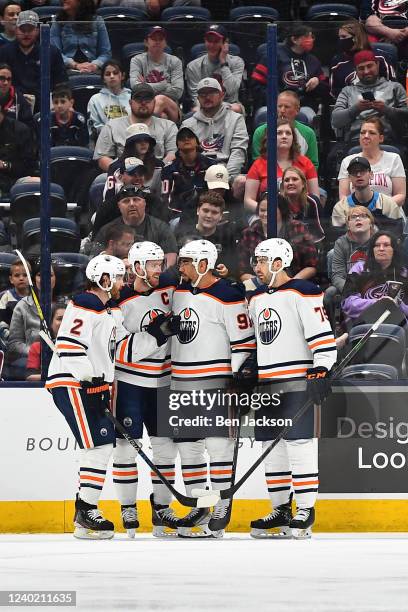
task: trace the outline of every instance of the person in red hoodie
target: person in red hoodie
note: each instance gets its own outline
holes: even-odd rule
[[[5,63],[0,63],[0,100],[2,101],[3,111],[10,117],[18,120],[32,127],[33,117],[31,106],[20,91],[12,84],[13,77],[11,67]]]

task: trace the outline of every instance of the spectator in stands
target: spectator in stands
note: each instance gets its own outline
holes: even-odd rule
[[[165,29],[158,25],[148,28],[145,39],[146,52],[134,56],[130,63],[130,83],[132,90],[139,83],[149,83],[155,92],[155,99],[154,114],[159,117],[165,118],[175,122],[180,122],[181,114],[179,103],[184,91],[183,68],[181,60],[177,56],[164,52],[167,45],[167,34]]]
[[[62,9],[54,19],[51,28],[51,41],[61,52],[65,66],[68,70],[83,73],[100,73],[105,62],[111,58],[111,46],[108,34],[103,18],[96,15],[96,6],[93,0],[64,0]]]
[[[228,170],[231,182],[236,182],[235,188],[240,182],[243,186],[243,180],[239,177],[246,159],[249,138],[244,118],[241,114],[234,112],[224,101],[224,93],[219,82],[213,78],[204,78],[197,85],[198,98],[201,108],[193,114],[193,116],[183,121],[182,126],[191,128],[198,137],[202,151],[206,155],[220,163],[224,163]]]
[[[106,234],[106,239],[105,246],[103,253],[117,257],[121,259],[127,259],[130,248],[135,242],[136,233],[134,229],[128,225],[122,224],[111,228]]]
[[[381,120],[377,116],[363,122],[360,131],[361,156],[368,160],[371,166],[372,178],[370,184],[377,191],[385,194],[393,198],[396,203],[400,206],[405,205],[406,191],[406,180],[404,167],[400,155],[397,153],[381,150],[380,146],[384,140],[384,126]],[[339,183],[339,199],[350,194],[350,181],[347,169],[352,159],[356,157],[356,154],[345,157],[342,161],[338,177]]]
[[[130,112],[130,106],[131,90],[124,86],[126,76],[121,64],[117,60],[111,59],[104,63],[101,69],[101,76],[104,86],[101,90],[90,98],[87,109],[88,113],[88,128],[90,137],[95,142],[103,126],[111,119],[126,117]]]
[[[230,275],[237,278],[237,272],[236,241],[229,224],[221,224],[225,207],[225,202],[221,195],[212,191],[208,191],[200,194],[196,211],[196,220],[184,220],[176,227],[176,237],[179,241],[187,234],[195,233],[216,245],[219,255],[217,263],[224,265]]]
[[[192,129],[182,126],[178,131],[176,140],[177,146],[176,159],[170,164],[164,166],[161,172],[162,192],[162,203],[175,215],[182,214],[191,218],[195,216],[200,193],[207,190],[205,179],[205,174],[208,168],[216,162],[200,152],[200,143],[196,134]]]
[[[320,102],[328,100],[329,87],[319,59],[311,53],[314,45],[315,36],[309,25],[302,23],[294,26],[287,36],[284,44],[278,46],[278,62],[279,90],[293,90],[297,92],[301,100],[302,110],[311,120],[317,111]],[[258,107],[266,103],[267,65],[266,55],[255,68],[251,76],[254,87],[254,99]]]
[[[8,327],[10,324],[12,315],[14,308],[19,301],[29,293],[27,275],[24,267],[20,259],[17,259],[11,264],[9,278],[11,288],[5,290],[0,293],[0,321],[5,323]]]
[[[6,44],[15,40],[16,25],[16,21],[19,14],[21,12],[21,8],[20,4],[12,0],[7,0],[0,4],[0,22],[2,26],[3,30],[0,34],[0,46]]]
[[[224,102],[229,103],[232,110],[242,114],[243,108],[239,100],[239,91],[242,81],[245,65],[243,59],[238,56],[229,54],[229,41],[227,32],[223,26],[216,24],[208,27],[204,35],[204,40],[207,53],[193,60],[187,65],[186,72],[186,82],[189,96],[196,112],[199,108],[199,104],[197,86],[202,79],[210,77],[214,78],[219,82],[225,93]]]
[[[371,48],[366,31],[362,23],[354,19],[350,19],[349,21],[342,23],[338,31],[338,52],[332,59],[330,63],[330,91],[332,96],[336,99],[344,86],[355,84],[357,81],[356,69],[353,61],[353,56],[358,52],[364,50],[371,50]],[[383,56],[377,53],[375,57],[379,65],[379,76],[389,80],[395,79],[395,70],[387,61]]]
[[[31,345],[28,352],[26,368],[27,368],[26,375],[27,373],[26,379],[30,381],[37,381],[41,380],[41,340],[36,340]],[[63,302],[57,302],[52,306],[51,313],[51,322],[49,328],[52,339],[55,340],[57,336],[66,308],[66,304]]]
[[[287,120],[293,123],[301,155],[307,156],[318,170],[319,165],[317,139],[313,129],[307,125],[296,119],[300,111],[300,99],[296,92],[290,90],[279,93],[277,104],[278,118]],[[266,131],[266,122],[255,129],[252,139],[252,157],[254,162],[260,155],[260,151],[261,141]]]
[[[132,227],[140,235],[146,240],[152,241],[161,246],[165,254],[168,266],[175,264],[177,253],[177,246],[176,241],[168,225],[164,222],[146,213],[146,200],[145,193],[136,187],[132,186],[124,186],[117,195],[117,203],[120,213],[120,217],[103,226],[96,235],[91,253],[92,256],[98,254],[106,243],[106,235],[114,227],[124,224]]]
[[[155,155],[166,163],[173,161],[175,156],[177,127],[174,122],[154,116],[155,94],[153,89],[148,83],[141,83],[133,88],[130,104],[131,112],[129,116],[110,120],[102,129],[96,143],[94,157],[98,162],[102,171],[106,172],[110,164],[123,153],[127,135],[126,130],[131,124],[142,123],[148,126],[151,136],[156,139]]]
[[[336,288],[338,294],[342,293],[347,276],[353,265],[360,261],[366,261],[368,245],[370,239],[374,232],[374,218],[370,210],[362,206],[356,206],[348,209],[346,225],[347,233],[337,239],[334,245],[332,264],[331,281],[332,285]]]
[[[40,90],[41,78],[39,32],[39,16],[33,11],[23,11],[18,15],[16,25],[16,40],[0,47],[0,63],[5,63],[9,65],[12,71],[13,83],[29,100],[35,112],[40,111]],[[57,84],[66,82],[68,78],[60,52],[52,43],[50,49],[50,84],[51,90],[55,89]]]
[[[34,173],[37,165],[33,142],[33,134],[25,124],[8,116],[4,108],[4,102],[0,99],[0,196],[8,193],[11,187],[18,178]]]
[[[408,59],[408,11],[406,1],[388,2],[381,0],[372,0],[369,4],[370,8],[370,13],[367,17],[365,24],[366,29],[368,33],[377,37],[381,40],[393,43],[398,47],[400,59]],[[393,17],[400,20],[406,20],[406,26],[398,28],[389,27],[383,20],[386,17]]]
[[[293,219],[287,199],[279,194],[277,201],[277,237],[283,238],[291,244],[294,252],[294,256],[290,270],[290,274],[295,278],[310,279],[315,277],[317,269],[317,252],[312,237],[308,232],[306,226],[300,221]],[[253,279],[254,275],[251,265],[251,259],[258,244],[267,238],[267,211],[268,207],[267,192],[261,194],[257,210],[258,219],[242,232],[242,236],[237,248],[240,281],[244,282]]]
[[[332,217],[332,225],[338,227],[345,226],[348,212],[350,207],[361,205],[369,209],[374,216],[376,224],[383,227],[393,228],[396,233],[400,236],[402,229],[402,225],[403,213],[400,206],[388,195],[373,190],[370,184],[373,178],[370,162],[364,157],[359,156],[352,159],[347,168],[348,176],[352,186],[351,195],[343,197],[333,208]]]
[[[37,310],[31,295],[28,295],[20,300],[14,309],[10,325],[10,330],[7,354],[7,359],[11,367],[25,370],[26,362],[29,348],[34,341],[38,339],[38,333],[40,329],[40,321]],[[39,295],[41,285],[40,266],[39,261],[33,265],[32,270],[36,293]],[[56,280],[55,273],[51,266],[51,290],[54,291]]]
[[[385,141],[394,144],[401,141],[408,116],[407,97],[405,90],[400,83],[388,80],[379,76],[379,64],[373,52],[365,49],[355,54],[353,59],[358,79],[356,84],[348,85],[342,89],[336,101],[332,114],[332,125],[334,129],[345,128],[345,141],[349,144],[358,144],[362,122],[375,116],[380,116],[383,120],[385,132]]]
[[[402,265],[402,254],[395,235],[381,230],[374,234],[369,242],[366,261],[357,262],[351,269],[346,281],[343,291],[342,309],[348,324],[355,325],[368,319],[367,309],[375,304],[380,300],[386,298],[388,303],[395,307],[394,302],[387,297],[388,290],[387,281],[395,281],[404,283],[407,287],[408,270]],[[405,288],[400,296],[399,307],[405,318],[408,314],[407,293]]]
[[[214,191],[221,195],[225,202],[226,209],[224,212],[223,219],[234,223],[237,231],[240,231],[247,226],[247,222],[242,199],[235,197],[233,192],[230,188],[229,181],[229,176],[227,168],[222,164],[215,164],[210,166],[206,171],[204,178],[208,191]]]
[[[293,167],[288,167],[283,172],[280,188],[281,194],[288,200],[290,212],[293,219],[304,222],[309,232],[313,237],[313,241],[316,243],[324,239],[325,235],[321,222],[322,210],[319,200],[316,196],[308,194],[306,177],[300,168]]]
[[[299,154],[299,148],[297,141],[294,125],[285,119],[278,119],[277,126],[277,173],[278,183],[282,178],[282,174],[285,169],[289,167],[300,168],[306,177],[308,193],[319,197],[319,189],[316,169],[309,158]],[[253,213],[256,211],[259,194],[267,190],[267,132],[265,131],[261,144],[261,156],[253,163],[248,172],[245,187],[244,205],[247,210]]]
[[[7,64],[2,63],[0,66],[0,99],[7,116],[25,123],[32,128],[33,118],[32,109],[22,93],[12,84],[12,72],[10,66]]]
[[[51,123],[50,127],[51,139],[50,143],[52,147],[57,146],[81,146],[86,147],[89,141],[89,137],[87,129],[85,117],[80,113],[74,110],[74,101],[71,89],[65,85],[59,85],[52,93],[52,101],[53,109],[51,113]],[[38,129],[40,126],[40,116],[37,120]]]

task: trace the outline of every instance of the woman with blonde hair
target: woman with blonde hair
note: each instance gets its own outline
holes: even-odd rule
[[[289,208],[293,219],[302,221],[307,227],[315,242],[318,242],[324,239],[325,235],[321,222],[322,208],[318,198],[314,195],[308,194],[308,189],[306,176],[299,168],[290,166],[283,171],[280,189],[281,194],[286,197],[289,202]]]

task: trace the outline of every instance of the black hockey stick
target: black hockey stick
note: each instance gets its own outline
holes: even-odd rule
[[[170,491],[178,502],[187,507],[210,507],[215,505],[219,499],[219,494],[208,490],[200,493],[198,497],[190,497],[183,494],[176,490],[173,486],[152,461],[144,452],[139,444],[130,436],[126,430],[118,420],[112,413],[108,407],[104,407],[104,415],[108,418],[115,428],[127,441],[147,464],[160,480]],[[47,343],[54,353],[58,354],[55,344],[49,336]]]
[[[4,356],[5,358],[4,351],[2,350],[0,350],[0,381],[2,381],[2,373],[4,362]]]
[[[39,334],[42,339],[53,352],[55,349],[50,332],[34,287],[31,276],[27,261],[19,250],[14,249],[22,263],[26,273],[29,286],[31,294],[33,300],[39,316],[42,329],[40,330]]]
[[[228,499],[232,497],[253,473],[275,447],[287,434],[291,429],[314,404],[314,400],[308,399],[291,420],[291,424],[282,429],[275,439],[271,443],[238,481],[237,483],[229,488],[218,492],[220,499]],[[386,309],[366,333],[349,352],[343,359],[338,366],[334,368],[332,375],[332,380],[338,377],[346,365],[350,362],[366,343],[371,336],[378,328],[390,315],[391,311]],[[199,494],[198,491],[194,491],[195,494]]]

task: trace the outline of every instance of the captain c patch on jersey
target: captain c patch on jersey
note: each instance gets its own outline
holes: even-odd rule
[[[281,330],[282,325],[281,320],[278,314],[274,309],[270,308],[265,308],[258,314],[258,321],[259,337],[262,344],[271,344],[278,336]]]
[[[196,337],[198,333],[199,329],[199,319],[198,315],[195,310],[190,307],[186,307],[178,314],[181,318],[180,323],[180,330],[178,334],[178,339],[181,344],[186,344],[192,342]]]

